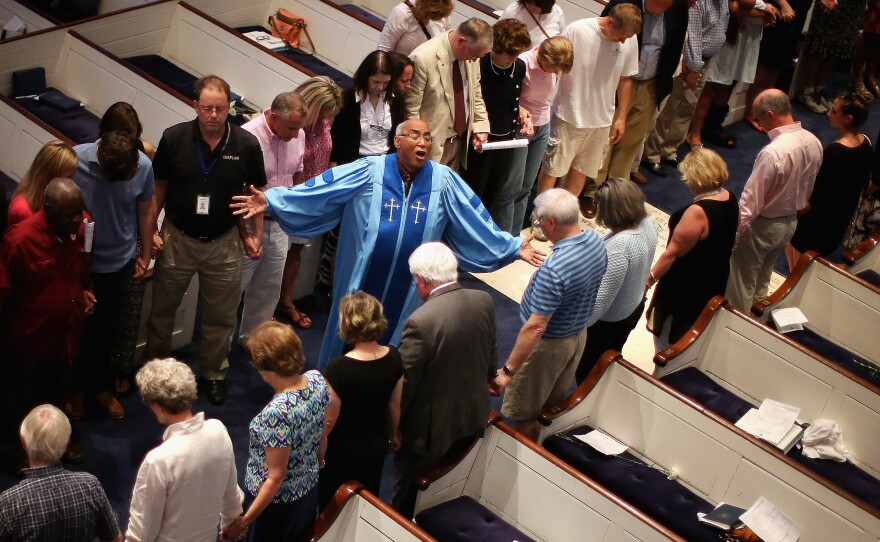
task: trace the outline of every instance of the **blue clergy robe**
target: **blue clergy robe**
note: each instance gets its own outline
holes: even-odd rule
[[[323,370],[329,361],[343,352],[344,344],[338,334],[338,303],[346,294],[360,289],[372,294],[382,302],[389,325],[386,340],[397,346],[404,321],[421,303],[408,268],[408,257],[423,242],[444,241],[458,257],[460,268],[466,271],[489,272],[518,259],[522,240],[498,229],[479,199],[460,177],[448,167],[427,161],[413,180],[409,194],[405,194],[403,181],[399,173],[396,154],[365,158],[328,170],[298,186],[272,188],[266,192],[268,203],[266,214],[276,220],[288,235],[311,238],[323,234],[342,222],[336,256],[332,306],[325,331],[318,368]]]

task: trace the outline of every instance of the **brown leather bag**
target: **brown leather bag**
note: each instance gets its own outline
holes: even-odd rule
[[[303,18],[296,15],[286,9],[280,8],[275,14],[269,17],[268,21],[272,35],[281,38],[287,47],[298,52],[309,54],[314,54],[314,43],[309,34],[308,35],[307,24]],[[301,32],[304,32],[312,48],[311,52],[299,48]]]

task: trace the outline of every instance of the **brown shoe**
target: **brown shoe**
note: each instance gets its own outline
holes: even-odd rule
[[[69,397],[69,400],[64,404],[63,411],[71,420],[79,420],[83,418],[85,414],[84,401],[84,393],[80,392],[72,392]]]
[[[581,213],[585,218],[590,219],[595,218],[597,211],[595,201],[593,197],[589,196],[581,196],[579,199],[579,205]]]
[[[95,398],[107,415],[114,419],[120,419],[124,418],[125,413],[124,409],[117,399],[109,392],[103,392],[96,395]]]
[[[66,450],[62,456],[61,461],[66,464],[82,464],[85,459],[84,454],[81,449],[77,446],[73,444],[69,444]]]
[[[638,184],[643,184],[641,185],[647,184],[647,177],[639,172],[635,171],[630,173],[630,180]]]

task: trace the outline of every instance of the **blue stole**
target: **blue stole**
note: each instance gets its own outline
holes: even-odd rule
[[[411,277],[408,265],[408,258],[423,241],[432,186],[433,163],[428,160],[412,181],[409,195],[405,194],[404,184],[398,169],[396,154],[386,155],[382,187],[382,202],[379,228],[371,260],[364,280],[362,290],[381,300],[389,326],[380,342],[386,344],[396,329],[410,289]]]

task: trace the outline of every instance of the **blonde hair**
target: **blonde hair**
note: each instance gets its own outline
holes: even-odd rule
[[[721,187],[729,176],[728,168],[722,157],[712,150],[704,148],[700,148],[691,152],[683,159],[678,168],[682,175],[682,179],[688,186],[694,194],[700,194]]]
[[[642,15],[640,10],[634,4],[618,4],[611,9],[609,16],[612,20],[612,24],[615,29],[627,33],[631,33],[635,34],[641,32],[642,20]]]
[[[450,15],[453,10],[453,5],[451,0],[416,0],[410,9],[414,18],[420,22],[426,19],[434,21],[438,21]]]
[[[313,129],[316,123],[323,117],[334,118],[342,108],[342,94],[340,88],[330,77],[324,76],[310,77],[296,88],[295,92],[301,96],[306,104],[307,112],[304,124],[309,129]]]
[[[383,334],[387,327],[387,321],[384,316],[382,304],[374,296],[359,290],[346,295],[340,302],[339,309],[339,335],[347,343],[352,344],[372,342],[378,340]]]
[[[570,40],[562,36],[555,36],[543,41],[539,46],[537,56],[548,68],[557,68],[561,69],[562,73],[569,73],[573,66],[574,55],[573,46]]]
[[[255,369],[274,372],[280,376],[293,376],[300,373],[305,364],[305,360],[301,341],[291,327],[275,321],[270,321],[262,323],[252,332],[247,341],[246,348],[250,353]]]
[[[37,212],[43,207],[45,190],[50,181],[55,178],[72,176],[78,167],[79,161],[78,157],[70,146],[59,140],[55,140],[44,145],[37,154],[28,170],[16,189],[14,195],[22,195],[33,212]]]

